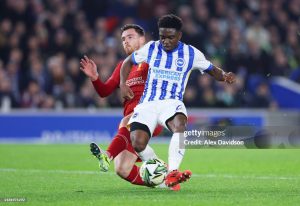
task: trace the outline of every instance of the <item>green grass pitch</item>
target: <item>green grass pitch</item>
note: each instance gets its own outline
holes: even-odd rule
[[[0,144],[0,198],[27,198],[27,202],[19,203],[6,203],[2,201],[0,205],[101,205],[105,206],[116,205],[173,205],[273,205],[300,205],[300,149],[272,149],[268,150],[234,149],[193,149],[187,150],[185,158],[181,166],[182,169],[191,169],[193,173],[192,179],[188,182],[182,184],[181,191],[177,192],[161,189],[155,189],[132,185],[115,175],[112,167],[108,173],[99,173],[96,159],[90,155],[88,145],[79,145],[75,144],[67,145],[38,145]],[[168,145],[164,144],[152,145],[162,159],[166,160],[167,156]]]

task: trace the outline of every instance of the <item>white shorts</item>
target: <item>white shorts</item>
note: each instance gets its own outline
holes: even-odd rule
[[[182,101],[173,99],[169,99],[165,100],[160,100],[148,102],[145,102],[136,106],[132,115],[128,123],[129,124],[136,122],[146,125],[149,129],[151,134],[152,135],[155,128],[157,124],[159,124],[163,126],[167,129],[169,129],[166,124],[166,121],[177,113],[183,113],[187,118],[187,112],[184,104]]]

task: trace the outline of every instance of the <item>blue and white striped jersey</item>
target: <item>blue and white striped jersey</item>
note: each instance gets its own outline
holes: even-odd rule
[[[148,74],[143,94],[139,103],[151,101],[169,99],[177,99],[182,101],[186,85],[190,74],[193,69],[199,69],[201,73],[212,69],[212,65],[210,61],[206,60],[202,52],[190,45],[179,42],[178,46],[172,51],[165,52],[160,41],[151,41],[133,53],[132,58],[133,63],[138,64],[142,62],[145,62],[149,64]]]

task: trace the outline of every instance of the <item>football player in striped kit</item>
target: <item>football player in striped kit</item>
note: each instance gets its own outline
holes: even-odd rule
[[[160,41],[151,41],[127,57],[122,64],[120,74],[120,86],[122,94],[125,99],[129,99],[133,98],[133,93],[125,83],[132,65],[144,62],[149,64],[148,74],[143,94],[129,121],[131,132],[131,138],[134,149],[138,152],[142,154],[158,122],[173,133],[169,147],[169,160],[168,158],[169,173],[166,179],[166,185],[170,187],[185,181],[190,178],[192,173],[188,170],[181,172],[178,170],[186,149],[179,147],[179,140],[180,134],[186,130],[187,118],[187,112],[183,100],[184,91],[191,71],[197,69],[202,73],[207,73],[219,81],[223,81],[230,84],[235,83],[235,75],[230,72],[225,72],[221,69],[215,66],[197,49],[180,41],[182,34],[182,20],[173,14],[169,14],[160,18],[158,22]]]

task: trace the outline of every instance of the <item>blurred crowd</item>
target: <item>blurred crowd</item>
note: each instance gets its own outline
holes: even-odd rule
[[[202,75],[198,72],[193,72],[187,87],[184,101],[188,107],[239,107],[276,108],[277,104],[270,93],[269,80],[275,76],[284,76],[300,83],[300,74],[299,70],[300,60],[300,0],[181,0],[175,1],[159,0],[0,0],[0,102],[1,108],[51,108],[55,109],[88,107],[92,108],[119,107],[123,104],[118,91],[108,98],[99,98],[95,92],[90,81],[79,69],[79,60],[85,54],[95,61],[98,67],[101,80],[105,81],[110,75],[118,62],[125,57],[120,39],[120,27],[127,23],[136,23],[144,27],[147,33],[147,39],[158,39],[157,19],[161,16],[168,13],[174,13],[181,17],[184,22],[183,36],[182,41],[193,45],[204,53],[208,59],[225,70],[235,72],[238,76],[237,84],[231,85],[216,82],[207,75]]]

